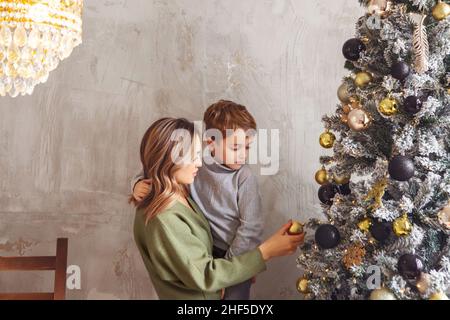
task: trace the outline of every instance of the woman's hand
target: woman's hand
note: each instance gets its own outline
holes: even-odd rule
[[[299,245],[303,243],[304,239],[305,233],[298,235],[288,235],[287,232],[292,225],[292,221],[289,221],[289,223],[285,224],[282,228],[273,235],[259,246],[263,259],[267,261],[275,257],[290,255],[294,253]]]
[[[139,202],[146,198],[150,191],[150,186],[149,188],[150,180],[151,179],[143,179],[145,180],[141,180],[138,182],[136,184],[133,191],[133,196],[135,200]]]

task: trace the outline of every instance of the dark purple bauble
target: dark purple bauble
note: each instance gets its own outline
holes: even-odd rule
[[[332,184],[328,183],[328,184],[323,185],[319,188],[318,195],[319,198],[321,202],[328,205],[332,205],[332,200],[336,194],[337,192],[337,188]]]
[[[357,61],[360,57],[361,52],[365,50],[366,48],[365,44],[360,40],[356,38],[353,38],[346,41],[343,46],[342,52],[345,58],[352,61]]]
[[[411,115],[413,115],[417,113],[421,110],[422,106],[422,100],[419,98],[415,96],[408,96],[404,101],[404,106],[405,112]]]
[[[323,249],[330,249],[335,247],[339,244],[340,240],[340,235],[339,230],[334,226],[329,224],[326,224],[319,226],[315,233],[315,240],[319,247]]]
[[[397,267],[399,272],[405,279],[410,280],[417,280],[423,270],[424,266],[422,260],[417,256],[413,254],[404,254],[399,258]]]
[[[374,220],[370,228],[370,232],[373,237],[374,238],[378,241],[380,242],[384,242],[388,240],[392,233],[392,227],[391,223],[383,221],[379,222],[381,221]]]
[[[400,61],[395,63],[394,63],[391,68],[391,75],[395,78],[399,80],[404,80],[410,73],[410,68],[408,64],[402,61]]]
[[[351,193],[350,185],[349,183],[345,183],[347,184],[339,185],[338,184],[337,189],[340,194],[346,196],[346,195],[350,195]]]
[[[413,160],[406,156],[398,155],[393,158],[390,162],[388,168],[389,173],[392,179],[399,181],[407,181],[414,176],[415,172],[415,168]]]

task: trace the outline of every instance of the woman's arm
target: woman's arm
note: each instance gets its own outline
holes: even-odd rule
[[[172,219],[173,215],[168,219],[155,218],[150,223],[152,227],[147,229],[146,237],[149,254],[158,274],[163,278],[169,273],[179,279],[182,283],[190,288],[210,292],[214,292],[219,290],[242,282],[249,279],[267,268],[260,249],[255,249],[242,255],[233,257],[229,260],[223,259],[214,259],[208,253],[208,249],[204,243],[192,233],[188,225],[178,218]]]

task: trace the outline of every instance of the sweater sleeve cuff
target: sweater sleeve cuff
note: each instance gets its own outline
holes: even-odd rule
[[[249,259],[252,263],[251,265],[255,272],[254,273],[256,274],[265,271],[267,268],[266,263],[263,258],[261,251],[260,252],[259,248],[256,248],[246,253],[250,255],[251,259]]]

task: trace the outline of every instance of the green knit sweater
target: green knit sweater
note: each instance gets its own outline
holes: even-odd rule
[[[162,212],[145,224],[145,217],[142,210],[136,210],[134,229],[134,236],[136,243],[157,293],[160,299],[220,299],[221,289],[240,283],[247,280],[266,269],[266,265],[258,248],[230,259],[213,259],[212,254],[212,237],[208,221],[192,199],[187,199],[195,211],[179,202]]]

